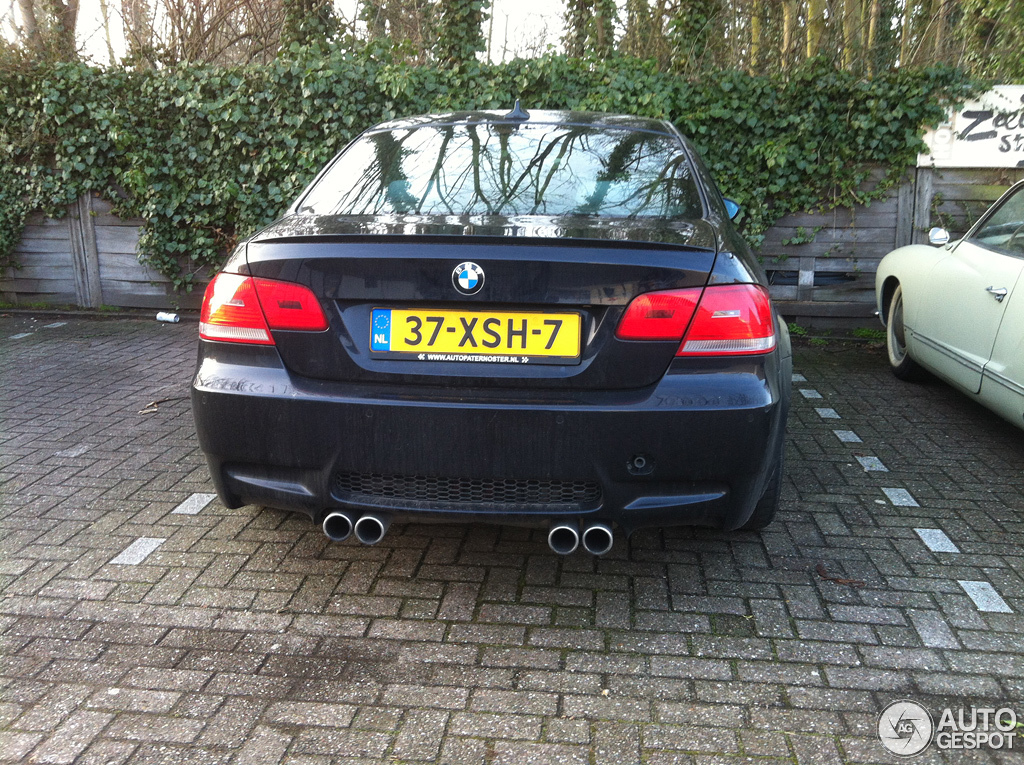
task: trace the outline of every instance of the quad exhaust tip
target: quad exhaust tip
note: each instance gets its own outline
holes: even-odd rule
[[[341,542],[347,539],[351,534],[354,527],[354,523],[352,517],[347,513],[335,511],[328,514],[323,520],[322,527],[325,534],[330,540],[337,542]]]
[[[560,555],[567,555],[572,553],[578,548],[580,539],[577,521],[562,521],[552,525],[548,535],[548,544],[552,551]]]
[[[574,520],[558,521],[551,526],[548,536],[548,544],[552,551],[560,555],[568,555],[574,552],[581,546],[589,553],[596,556],[604,555],[612,549],[614,542],[613,530],[609,524],[602,522],[598,522],[587,524],[581,534],[578,522]]]
[[[600,522],[588,524],[581,534],[578,522],[572,520],[559,522],[551,526],[548,536],[548,542],[552,551],[560,555],[568,555],[576,551],[581,544],[588,553],[598,556],[603,555],[610,551],[614,543],[613,529],[606,523]],[[326,536],[333,541],[340,542],[345,540],[354,533],[359,542],[368,545],[377,544],[383,539],[390,525],[390,516],[374,513],[366,513],[354,521],[349,513],[337,511],[326,514],[322,524],[322,528]]]
[[[356,519],[353,514],[341,511],[332,511],[326,515],[322,523],[323,532],[329,539],[335,542],[342,542],[354,533],[357,539],[363,544],[372,545],[381,541],[387,531],[390,524],[390,518],[384,515],[373,513],[364,514]]]
[[[583,532],[582,537],[582,545],[587,552],[596,556],[604,555],[612,549],[614,542],[614,537],[612,529],[608,524],[601,522],[590,524]]]
[[[381,541],[386,533],[390,525],[390,517],[374,513],[368,513],[363,515],[355,522],[354,531],[356,538],[362,543],[368,545],[374,545]]]

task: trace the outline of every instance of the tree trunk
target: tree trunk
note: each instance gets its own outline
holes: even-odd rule
[[[606,21],[602,12],[602,4],[596,3],[594,20],[595,20],[596,51],[599,57],[606,58],[608,49],[608,31],[606,28]]]
[[[912,2],[907,2],[902,16],[899,56],[899,65],[902,67],[909,65],[912,52],[913,25],[913,15],[917,5]]]
[[[104,31],[104,38],[106,45],[110,64],[113,65],[116,63],[116,56],[112,41],[109,7],[108,0],[100,0],[100,8]]]
[[[875,58],[878,35],[878,28],[881,12],[881,0],[871,0],[867,42],[866,49],[866,55],[867,71],[869,76],[873,76],[875,71]]]
[[[852,71],[856,68],[861,58],[862,36],[862,21],[863,9],[860,0],[843,0],[843,52],[842,57],[844,69]]]
[[[761,51],[762,23],[762,5],[761,0],[752,0],[751,5],[750,28],[750,52],[748,66],[748,70],[751,75],[759,73],[759,60]]]
[[[593,37],[594,51],[599,58],[604,59],[610,58],[614,53],[614,24],[617,8],[614,0],[595,0],[593,14],[594,24]]]
[[[66,61],[74,60],[77,56],[76,30],[79,7],[79,0],[68,0],[64,3],[59,0],[48,0],[47,4],[54,19],[54,31],[53,29],[55,53],[59,60]]]
[[[821,49],[822,39],[824,35],[825,19],[824,20],[825,0],[807,0],[807,36],[806,55],[809,60],[818,54]]]
[[[490,0],[443,0],[438,4],[439,17],[437,30],[438,42],[436,49],[438,60],[447,65],[467,64],[474,59],[477,52],[486,50],[486,41],[483,35],[483,24]]]
[[[585,0],[567,0],[564,15],[565,30],[563,41],[567,56],[577,58],[582,57],[585,51],[586,29],[590,15]]]
[[[38,55],[43,53],[43,48],[42,39],[39,31],[35,9],[34,0],[18,0],[18,4],[22,18],[22,29],[26,45],[30,51]]]
[[[295,42],[304,45],[325,41],[338,29],[338,22],[334,12],[333,3],[329,0],[284,0],[284,19],[281,35],[281,46],[286,47]]]
[[[54,61],[71,61],[77,58],[76,28],[79,9],[79,0],[18,0],[18,6],[22,16],[23,34],[27,47],[36,57]]]
[[[781,63],[783,69],[787,69],[792,62],[795,26],[798,7],[797,6],[796,0],[784,0],[782,7],[783,13],[783,29],[781,49]]]
[[[944,0],[935,0],[935,4],[933,8],[935,29],[934,35],[933,54],[932,62],[940,62],[945,60],[948,19],[949,15],[949,3]]]

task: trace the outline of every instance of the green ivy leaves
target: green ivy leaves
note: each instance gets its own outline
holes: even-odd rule
[[[0,72],[0,268],[9,264],[27,212],[38,209],[59,216],[78,195],[94,189],[115,202],[119,214],[148,221],[140,243],[143,259],[186,291],[204,270],[216,269],[236,242],[276,218],[324,164],[360,130],[395,116],[463,109],[509,109],[518,96],[527,109],[588,109],[670,119],[698,144],[724,193],[744,206],[743,226],[753,241],[778,217],[792,211],[830,207],[872,197],[858,189],[871,167],[884,167],[888,175],[873,195],[880,195],[916,160],[922,127],[942,120],[947,103],[966,97],[972,86],[961,72],[944,68],[890,73],[867,81],[812,60],[785,79],[724,71],[693,82],[658,71],[653,62],[626,58],[603,60],[551,56],[490,66],[471,59],[452,67],[426,67],[395,61],[385,47],[375,44],[356,49],[295,46],[271,65],[230,69],[183,65],[160,70],[101,70],[74,63],[18,72]],[[451,5],[469,14],[482,11],[481,1]]]

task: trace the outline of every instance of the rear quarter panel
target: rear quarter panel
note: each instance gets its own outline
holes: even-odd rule
[[[900,248],[889,253],[880,261],[876,274],[876,302],[879,316],[883,323],[887,322],[889,305],[896,286],[900,284],[903,288],[904,318],[905,323],[912,331],[916,329],[920,311],[921,297],[926,291],[926,286],[936,263],[948,254],[946,248],[937,248],[932,246],[915,244]]]

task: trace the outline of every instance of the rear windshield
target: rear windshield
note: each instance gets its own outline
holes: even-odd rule
[[[324,215],[420,214],[425,215],[567,215],[618,218],[701,218],[703,209],[688,159],[677,139],[668,136],[629,130],[579,125],[474,123],[449,125],[433,125],[367,134],[348,148],[303,201],[300,211]]]

